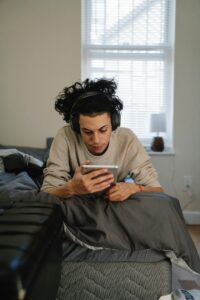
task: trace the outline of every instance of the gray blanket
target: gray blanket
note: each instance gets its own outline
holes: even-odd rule
[[[4,182],[4,177],[0,177],[0,204],[4,202],[35,201],[56,202],[62,208],[64,222],[66,226],[72,234],[78,240],[90,246],[110,249],[127,250],[138,250],[150,248],[157,251],[163,251],[172,250],[179,257],[183,258],[188,265],[194,270],[200,273],[200,260],[193,242],[187,231],[181,209],[178,200],[168,195],[161,193],[138,193],[126,201],[116,203],[112,203],[105,200],[101,196],[93,195],[89,195],[80,197],[76,196],[68,199],[60,199],[46,193],[38,192],[36,186],[26,173],[24,172],[14,178],[13,176]]]
[[[200,274],[200,260],[193,242],[187,230],[179,203],[177,199],[162,193],[138,193],[126,201],[115,203],[108,202],[101,197],[93,196],[78,197],[78,196],[63,200],[64,208],[64,220],[67,227],[76,238],[86,244],[93,246],[113,249],[136,250],[150,248],[159,251],[163,251],[172,250],[179,257],[183,258],[190,267]]]

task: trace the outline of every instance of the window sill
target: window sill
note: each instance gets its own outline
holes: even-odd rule
[[[161,152],[157,151],[153,151],[147,148],[146,149],[147,153],[151,156],[173,156],[175,155],[175,151],[172,149],[165,149],[165,150]]]

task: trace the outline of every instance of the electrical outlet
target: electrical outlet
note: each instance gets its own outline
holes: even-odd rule
[[[184,189],[185,191],[189,191],[190,190],[191,192],[192,188],[192,176],[190,175],[185,175],[184,178]]]

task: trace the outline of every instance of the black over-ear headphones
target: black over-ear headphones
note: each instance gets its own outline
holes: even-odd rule
[[[70,122],[71,127],[75,132],[80,133],[79,118],[79,114],[82,113],[78,111],[77,108],[78,104],[84,99],[95,96],[100,95],[104,96],[110,102],[111,106],[111,110],[110,112],[111,116],[111,120],[112,130],[116,130],[120,125],[121,121],[121,116],[120,111],[118,108],[120,101],[116,99],[115,100],[111,97],[108,95],[104,93],[95,91],[90,91],[85,93],[84,93],[76,100],[71,109],[71,113]]]

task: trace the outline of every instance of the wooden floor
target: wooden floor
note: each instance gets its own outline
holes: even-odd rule
[[[199,254],[200,256],[200,225],[187,225],[188,230],[194,242],[196,247]]]

